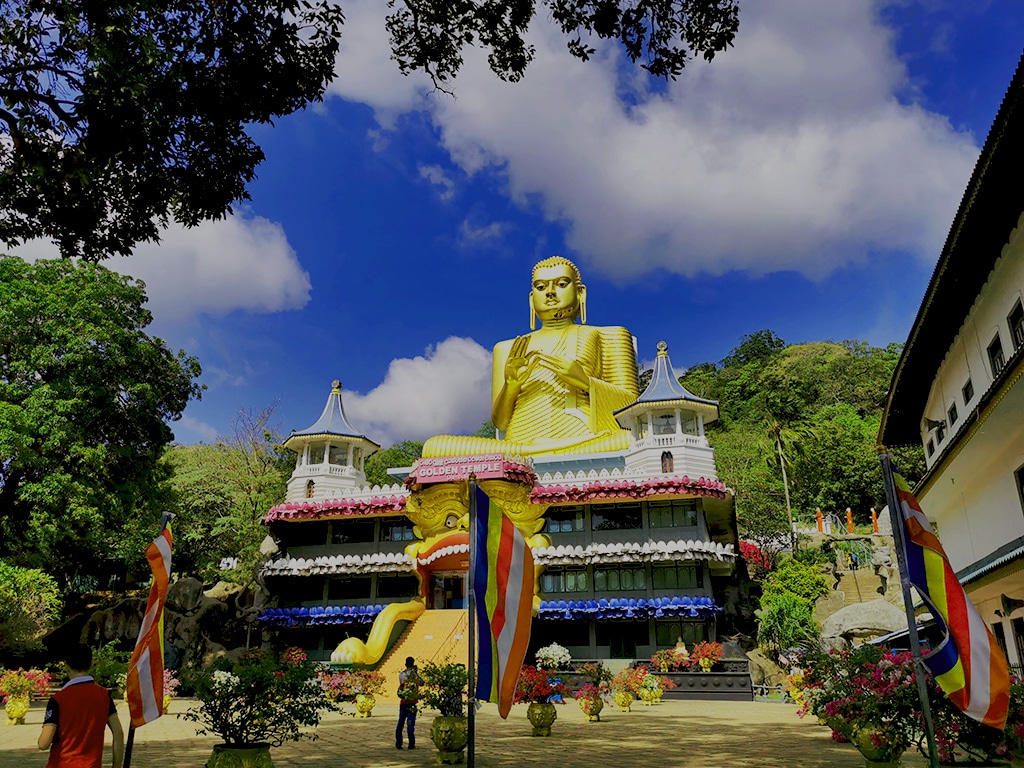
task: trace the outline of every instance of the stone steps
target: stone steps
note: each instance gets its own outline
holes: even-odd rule
[[[391,651],[376,668],[384,674],[387,680],[383,694],[378,699],[397,703],[398,675],[405,667],[405,657],[412,656],[421,668],[428,661],[440,662],[447,658],[465,664],[468,660],[468,642],[467,611],[459,609],[429,609],[408,626]]]

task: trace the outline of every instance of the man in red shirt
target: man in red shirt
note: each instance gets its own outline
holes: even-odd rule
[[[105,730],[108,726],[113,736],[113,768],[121,768],[124,751],[124,736],[113,701],[108,690],[97,684],[88,673],[92,665],[92,650],[88,646],[80,645],[70,648],[65,659],[71,680],[48,701],[42,730],[37,743],[40,750],[50,750],[47,768],[102,768]]]

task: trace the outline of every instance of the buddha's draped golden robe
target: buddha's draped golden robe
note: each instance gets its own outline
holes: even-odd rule
[[[529,350],[544,352],[578,362],[588,378],[587,390],[578,389],[561,380],[555,373],[539,365],[535,367],[519,391],[505,437],[501,440],[461,436],[436,436],[427,441],[422,454],[427,457],[499,452],[524,455],[607,452],[628,448],[630,433],[619,426],[613,412],[634,402],[638,395],[636,359],[631,334],[622,327],[597,327],[572,324],[555,333],[531,332]],[[504,370],[513,339],[495,345],[493,356],[492,403],[504,384]]]

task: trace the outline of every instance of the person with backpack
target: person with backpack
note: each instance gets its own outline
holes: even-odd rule
[[[407,729],[409,749],[415,749],[415,724],[417,709],[417,703],[420,697],[419,687],[422,683],[422,679],[419,674],[412,656],[406,658],[405,668],[399,675],[399,681],[398,696],[400,700],[399,718],[395,734],[396,748],[403,749],[403,726]]]

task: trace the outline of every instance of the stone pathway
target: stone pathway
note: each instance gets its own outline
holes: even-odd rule
[[[508,768],[524,766],[555,768],[764,768],[771,765],[781,768],[863,768],[864,760],[852,745],[832,743],[827,729],[797,717],[795,706],[782,703],[670,701],[651,707],[635,707],[631,713],[620,713],[606,704],[600,723],[588,723],[577,705],[571,701],[560,707],[551,738],[532,738],[524,704],[515,706],[506,722],[498,718],[495,705],[485,705],[477,716],[477,765],[481,768]],[[392,746],[398,706],[380,703],[368,720],[330,713],[317,730],[318,740],[286,744],[271,751],[276,768],[409,768],[434,765],[434,749],[428,734],[433,711],[421,712],[417,725],[417,750],[397,750]],[[173,712],[186,710],[190,700],[175,700],[171,713],[137,731],[132,768],[201,768],[209,756],[216,738],[195,735],[195,724],[175,717]],[[23,726],[0,726],[0,765],[4,768],[44,768],[47,755],[35,748],[43,715],[42,704],[34,704]],[[928,763],[915,752],[906,753],[904,768],[921,768]],[[118,702],[123,724],[128,722],[125,704]]]

